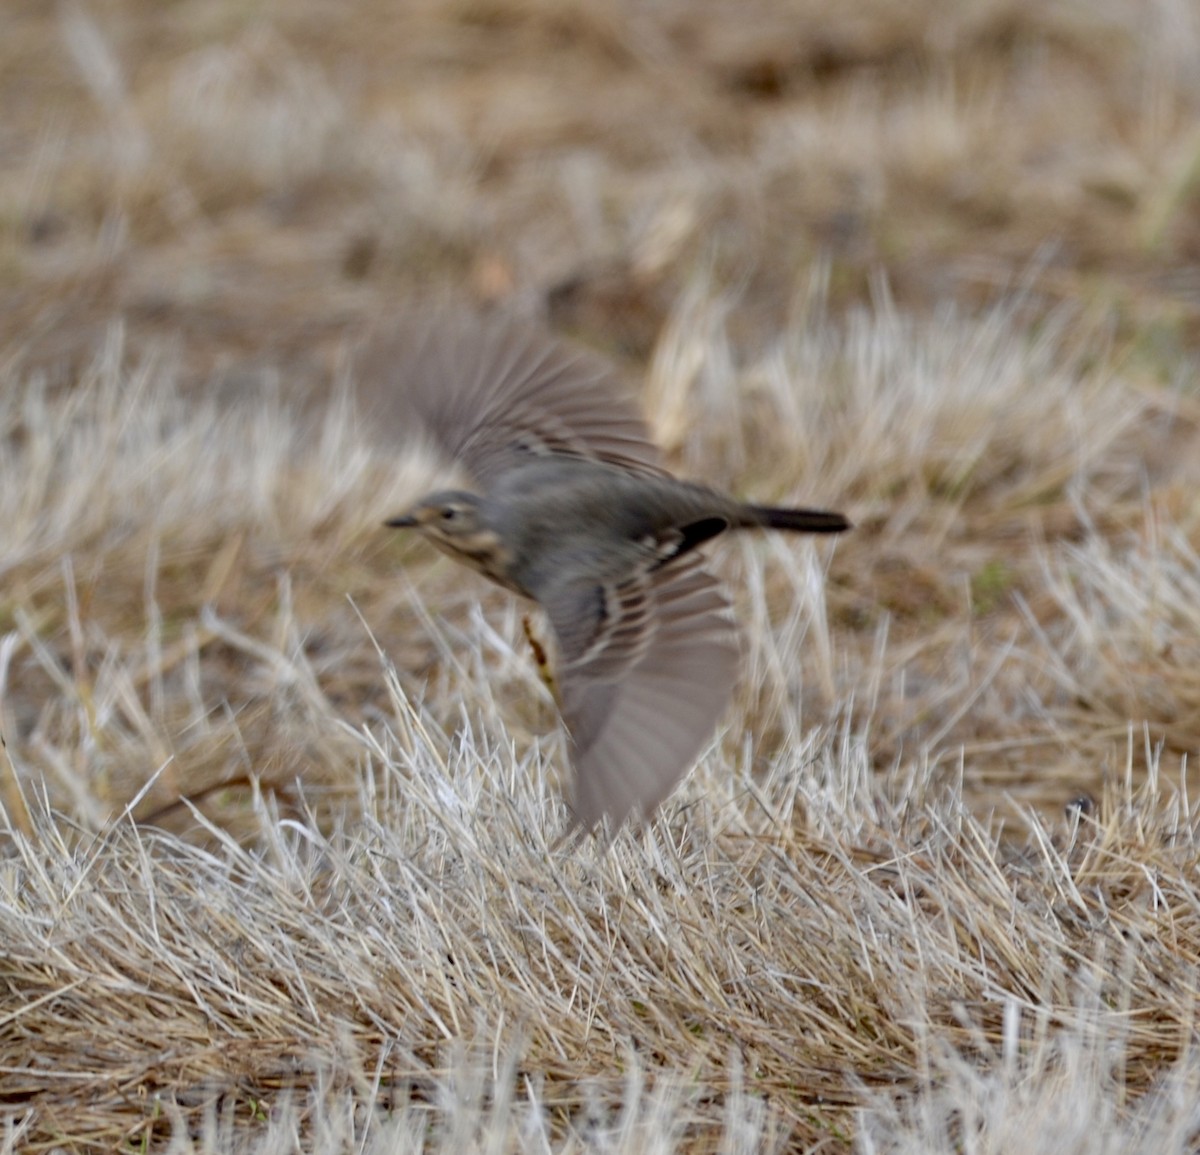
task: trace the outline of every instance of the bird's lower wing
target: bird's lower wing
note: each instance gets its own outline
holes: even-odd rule
[[[738,635],[724,591],[696,557],[690,557],[611,586],[577,583],[543,599],[562,649],[560,676],[563,718],[571,737],[575,777],[572,807],[574,824],[589,831],[606,817],[613,831],[634,812],[647,817],[689,770],[731,699],[739,660]]]

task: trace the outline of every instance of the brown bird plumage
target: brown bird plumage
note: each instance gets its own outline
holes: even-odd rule
[[[729,528],[772,528],[811,532],[841,532],[850,522],[835,512],[755,506],[667,474],[647,429],[610,365],[513,321],[441,317],[371,343],[363,378],[390,411],[384,425],[411,424],[465,470],[480,490],[435,493],[387,524],[415,529],[447,554],[544,607],[558,641],[562,715],[570,737],[575,779],[570,801],[574,823],[589,831],[605,818],[613,831],[633,812],[648,816],[690,768],[732,697],[739,657],[738,635],[723,588],[704,568],[697,547]]]

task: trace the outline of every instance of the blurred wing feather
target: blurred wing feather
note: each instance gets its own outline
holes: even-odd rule
[[[406,322],[387,336],[369,341],[360,370],[360,395],[371,423],[383,431],[423,433],[485,487],[533,455],[558,454],[605,462],[647,475],[664,476],[658,450],[615,369],[602,358],[571,347],[513,319],[445,314]]]
[[[572,805],[574,823],[590,831],[605,817],[613,830],[634,812],[647,817],[690,769],[732,696],[739,658],[738,636],[723,589],[695,557],[650,571],[604,590],[580,581],[543,599],[562,649],[560,676],[563,718],[571,737],[575,777]]]

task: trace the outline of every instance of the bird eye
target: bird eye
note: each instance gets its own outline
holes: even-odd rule
[[[443,521],[449,521],[454,519],[457,515],[457,510],[453,507],[446,507],[442,509],[440,516]]]

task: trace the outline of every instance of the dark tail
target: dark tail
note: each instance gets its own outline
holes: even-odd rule
[[[747,523],[773,529],[812,533],[840,533],[852,528],[852,523],[840,513],[820,510],[750,506],[749,509],[755,520]]]

